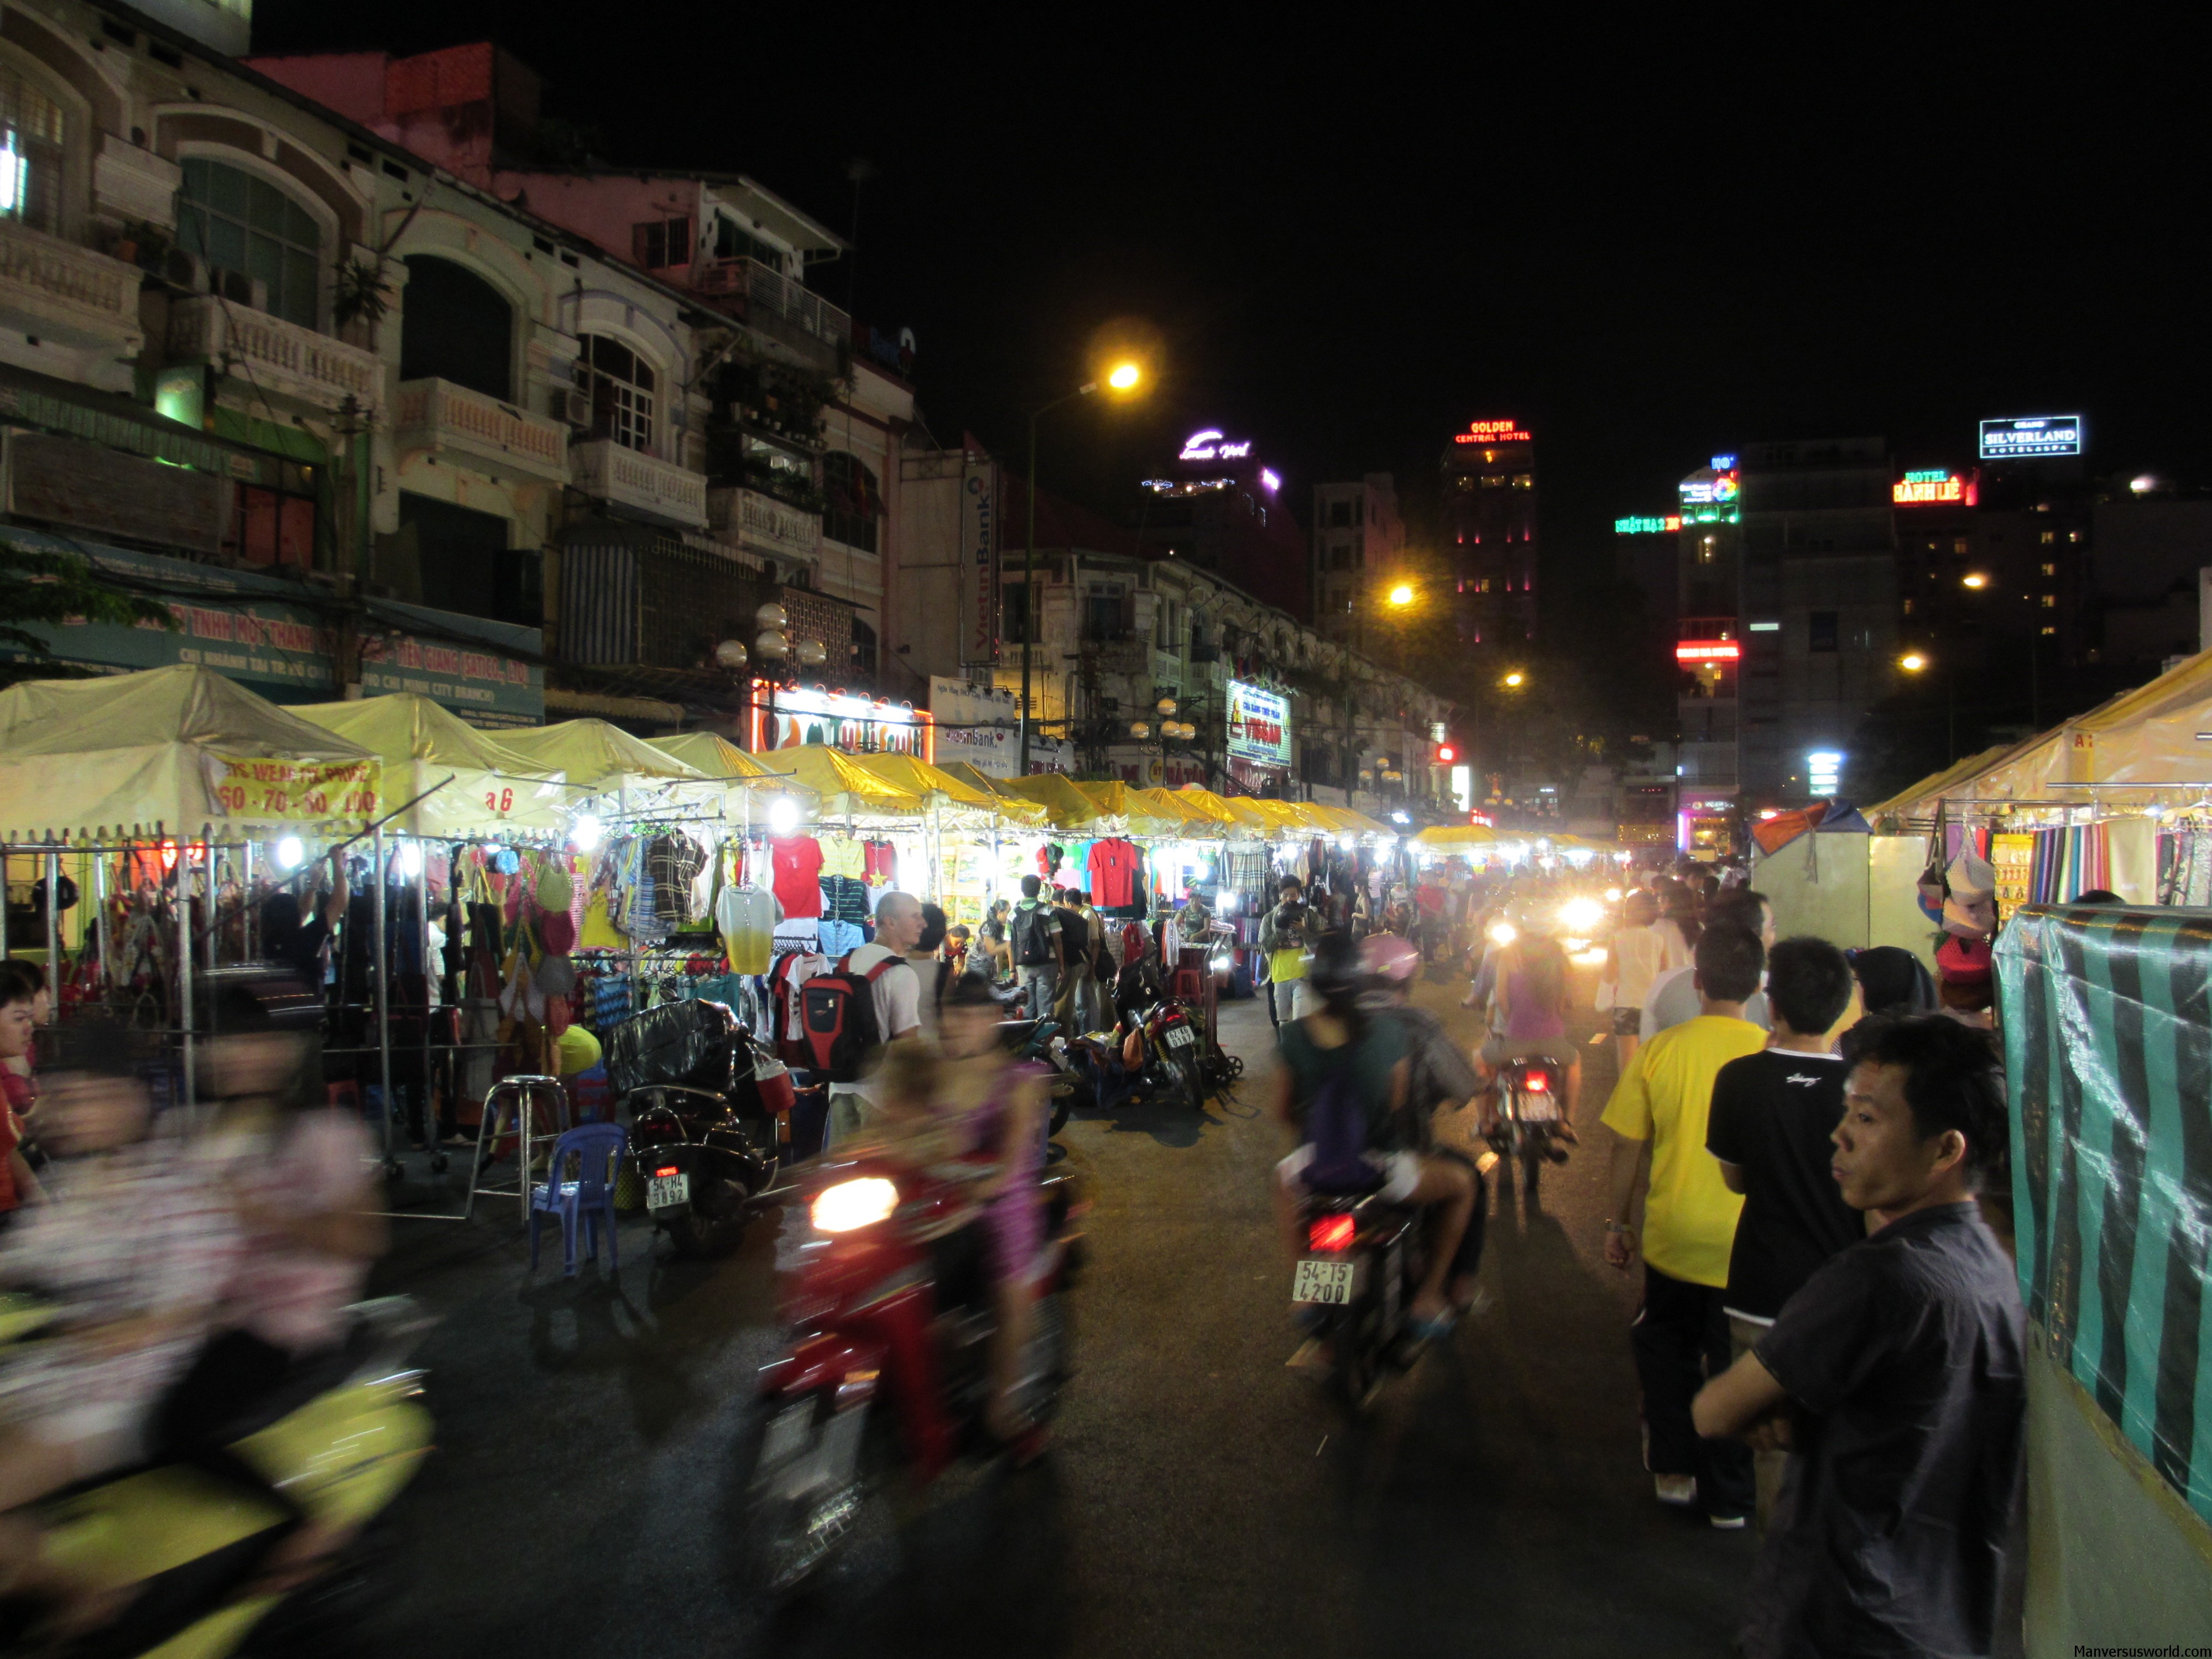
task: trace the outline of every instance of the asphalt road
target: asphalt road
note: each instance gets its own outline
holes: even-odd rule
[[[1601,1261],[1602,1133],[1592,1128],[1612,1080],[1608,1049],[1584,1047],[1583,1151],[1547,1175],[1540,1206],[1495,1193],[1483,1278],[1495,1302],[1355,1425],[1284,1363],[1295,1346],[1267,1194],[1279,1133],[1260,1110],[1272,1045],[1263,1003],[1225,1006],[1224,1038],[1255,1076],[1200,1117],[1148,1109],[1073,1122],[1062,1139],[1092,1183],[1094,1266],[1076,1297],[1078,1373],[1049,1458],[1028,1472],[962,1472],[900,1537],[876,1540],[811,1601],[774,1613],[749,1599],[736,1580],[734,1462],[755,1370],[774,1353],[769,1271],[776,1221],[764,1217],[731,1257],[706,1266],[671,1261],[641,1226],[625,1228],[622,1270],[561,1279],[556,1236],[534,1279],[507,1205],[471,1224],[404,1221],[384,1284],[420,1296],[443,1320],[423,1349],[441,1449],[399,1509],[400,1563],[372,1646],[419,1656],[995,1655],[1419,1656],[1452,1652],[1654,1656],[1726,1654],[1753,1542],[1655,1504],[1643,1468],[1626,1330],[1635,1286]],[[1421,999],[1462,1025],[1449,986],[1424,986]]]

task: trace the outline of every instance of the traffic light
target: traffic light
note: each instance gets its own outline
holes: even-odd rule
[[[1453,743],[1444,742],[1435,744],[1432,755],[1432,763],[1439,765],[1453,765],[1459,760],[1459,750]]]

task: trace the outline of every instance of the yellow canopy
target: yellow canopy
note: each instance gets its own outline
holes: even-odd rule
[[[470,726],[436,702],[419,693],[397,693],[372,698],[292,707],[290,713],[374,751],[381,762],[388,811],[419,796],[392,825],[400,833],[448,839],[520,832],[554,836],[566,830],[565,805],[581,793],[568,788],[560,774],[507,747],[489,732]]]
[[[885,752],[848,756],[853,763],[904,793],[925,799],[933,793],[946,804],[991,811],[998,810],[999,799],[991,791],[978,789],[944,770],[909,755]]]
[[[1452,849],[1486,847],[1495,844],[1498,838],[1495,831],[1488,827],[1471,824],[1434,825],[1423,829],[1412,838],[1416,844],[1432,848]]]
[[[1272,833],[1279,827],[1276,820],[1260,808],[1255,801],[1248,797],[1225,797],[1196,784],[1186,784],[1172,793],[1176,799],[1225,824]]]
[[[604,720],[586,717],[537,728],[507,732],[501,739],[506,746],[538,765],[563,771],[572,783],[601,791],[621,787],[629,779],[700,780],[701,769]]]
[[[775,787],[796,787],[794,781],[781,776],[726,738],[712,732],[699,731],[647,740],[649,746],[693,768],[709,778]]]
[[[380,764],[373,750],[281,708],[202,665],[179,665],[130,674],[81,680],[30,680],[0,693],[0,840],[33,842],[99,834],[242,839],[269,830],[371,819],[380,812]]]
[[[798,782],[817,795],[824,817],[920,817],[926,809],[923,797],[905,790],[860,764],[840,750],[823,744],[806,744],[774,750],[755,759],[774,769],[793,772]]]
[[[1135,789],[1119,781],[1079,782],[1076,787],[1098,806],[1104,817],[1121,822],[1132,833],[1151,836],[1176,836],[1187,833],[1194,821],[1190,814],[1170,800],[1164,805],[1160,799],[1166,791]]]
[[[1107,815],[1097,802],[1062,773],[1044,773],[1004,781],[1003,787],[1022,798],[1037,803],[1045,808],[1048,821],[1054,830],[1073,830],[1091,825]]]

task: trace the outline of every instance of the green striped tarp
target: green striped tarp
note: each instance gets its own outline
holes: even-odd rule
[[[2045,1332],[2052,1356],[2197,1513],[2212,1521],[2212,1371],[2205,1292],[2212,1221],[2212,910],[2025,907],[2004,929],[1995,949],[2010,1104],[2018,1270],[2027,1314]]]

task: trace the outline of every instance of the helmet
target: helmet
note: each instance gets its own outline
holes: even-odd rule
[[[1401,985],[1410,981],[1420,965],[1421,955],[1407,939],[1394,934],[1375,933],[1363,940],[1360,949],[1360,961],[1363,972],[1392,984]]]

